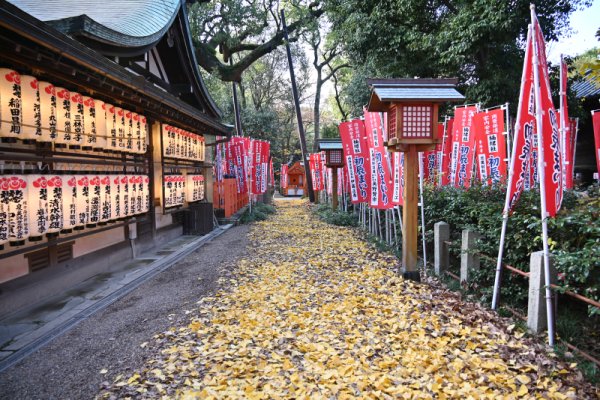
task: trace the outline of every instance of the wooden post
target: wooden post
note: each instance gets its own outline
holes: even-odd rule
[[[403,275],[405,279],[409,279],[415,281],[420,281],[420,276],[417,267],[418,229],[418,154],[416,145],[410,145],[408,150],[405,154],[405,164],[404,168],[405,176],[403,219],[404,232],[403,236],[402,261],[404,270]]]
[[[332,167],[332,207],[333,211],[336,211],[338,207],[338,195],[337,191],[338,185],[338,172],[336,167]]]

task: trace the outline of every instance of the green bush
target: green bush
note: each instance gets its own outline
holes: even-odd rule
[[[314,211],[320,219],[327,223],[338,226],[350,226],[354,227],[358,225],[358,222],[355,216],[340,210],[333,211],[331,207],[327,204],[318,204],[314,209]]]
[[[240,219],[241,224],[246,224],[258,221],[266,220],[270,214],[275,214],[276,210],[274,206],[261,203],[257,203],[252,205],[252,212],[249,207]]]
[[[549,240],[550,247],[555,257],[555,265],[559,274],[558,284],[565,290],[571,290],[596,300],[600,299],[600,199],[598,187],[592,187],[585,193],[566,192],[560,213],[556,217],[548,220]],[[475,185],[467,190],[445,187],[439,188],[427,187],[424,192],[425,216],[428,232],[432,232],[434,223],[444,221],[450,224],[453,241],[459,242],[462,229],[472,229],[482,234],[476,250],[488,256],[481,259],[482,267],[475,275],[474,290],[483,302],[491,301],[492,290],[502,222],[502,212],[505,196],[505,187]],[[523,193],[514,211],[508,220],[503,261],[524,271],[529,271],[529,259],[531,252],[542,250],[539,192],[533,190]],[[525,279],[506,272],[503,277],[502,299],[516,305],[523,305],[527,297],[527,285]],[[589,307],[590,315],[600,313],[597,308]],[[432,233],[427,238],[432,243]]]

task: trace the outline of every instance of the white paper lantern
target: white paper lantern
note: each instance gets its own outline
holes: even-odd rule
[[[181,175],[179,176],[178,177],[178,202],[179,204],[183,205],[185,201],[185,176]]]
[[[56,87],[57,106],[56,110],[57,122],[57,137],[54,142],[56,148],[66,148],[70,142],[72,137],[71,106],[70,92],[64,88]]]
[[[121,193],[120,202],[121,214],[121,218],[126,218],[130,216],[130,212],[129,193],[130,190],[129,185],[129,175],[120,175],[121,182],[120,187]]]
[[[129,181],[128,185],[129,193],[128,192],[129,198],[129,216],[136,215],[137,213],[137,175],[131,175],[127,177]]]
[[[83,227],[87,226],[90,222],[90,197],[91,199],[89,176],[86,174],[80,174],[76,176],[77,178],[77,210],[78,220],[77,224],[79,227]]]
[[[54,142],[57,137],[57,120],[56,116],[57,100],[55,87],[50,83],[41,81],[39,84],[40,106],[41,118],[41,125],[42,129],[40,142]]]
[[[16,71],[4,68],[0,68],[0,136],[3,142],[8,142],[13,143],[18,139],[22,139],[22,100],[21,77]]]
[[[48,233],[47,237],[56,237],[62,229],[64,224],[63,203],[63,180],[61,176],[57,175],[49,175],[47,179],[48,193],[48,216],[49,220]]]
[[[103,225],[110,221],[112,219],[111,214],[111,176],[107,174],[101,174],[100,177],[101,192],[100,193],[100,219],[99,223]]]
[[[8,235],[9,227],[8,229],[9,208],[8,185],[9,178],[5,176],[0,176],[0,250],[4,249],[4,244],[8,243]]]
[[[170,157],[171,155],[171,128],[168,124],[163,124],[162,127],[162,134],[161,132],[162,140],[162,149],[163,157]]]
[[[22,132],[24,143],[32,143],[41,139],[42,135],[41,115],[41,111],[39,87],[39,83],[36,77],[26,75],[22,75],[21,78],[22,102],[22,115],[23,121]]]
[[[136,154],[141,154],[142,146],[141,142],[142,138],[140,115],[136,113],[132,113],[133,135],[132,151]]]
[[[141,212],[144,213],[148,212],[150,209],[151,200],[149,186],[150,180],[148,176],[144,174],[142,181],[142,190],[143,196]]]
[[[124,114],[124,124],[125,128],[124,133],[124,145],[123,150],[129,153],[133,153],[134,151],[133,141],[134,137],[133,113],[127,110],[123,110]]]
[[[27,191],[29,210],[28,220],[29,234],[29,241],[41,241],[48,229],[48,195],[47,178],[43,175],[34,174],[32,175],[27,175]]]
[[[95,118],[96,140],[96,144],[93,146],[95,151],[106,151],[108,142],[107,137],[108,133],[107,128],[107,107],[110,106],[100,100],[94,99],[95,107]]]
[[[125,110],[119,107],[115,107],[115,116],[116,138],[116,150],[121,152],[125,150]]]
[[[147,144],[148,136],[148,127],[146,117],[140,115],[141,140],[141,153],[144,154],[147,152],[147,148],[148,142]]]
[[[68,229],[81,230],[86,226],[80,222],[78,216],[78,179],[79,175],[62,175],[64,185],[63,192],[63,228]]]
[[[90,214],[89,220],[88,227],[95,227],[100,221],[100,216],[101,210],[100,206],[101,196],[101,179],[100,175],[96,174],[91,174],[89,177],[89,194]]]
[[[120,183],[121,179],[120,175],[110,175],[111,183],[111,187],[110,191],[111,197],[111,221],[115,221],[121,218],[121,204],[120,200],[121,196]]]
[[[71,139],[69,147],[72,149],[80,149],[84,145],[85,131],[85,108],[83,102],[83,96],[80,94],[75,92],[71,92],[71,118],[72,132]]]
[[[116,151],[118,147],[117,146],[117,134],[116,117],[115,113],[116,109],[113,105],[106,104],[105,111],[106,109],[106,130],[107,140],[106,151]]]
[[[11,246],[20,246],[24,245],[26,240],[29,236],[28,200],[27,181],[25,175],[7,175],[7,190],[3,190],[3,196],[6,196],[8,203],[8,240]]]
[[[194,202],[199,201],[204,199],[204,176],[196,174],[188,174],[186,177],[185,187],[186,193],[186,202]]]
[[[96,103],[94,99],[87,96],[83,96],[82,98],[84,113],[83,122],[84,120],[84,138],[82,146],[82,150],[86,151],[90,151],[98,147],[97,142],[96,115]]]

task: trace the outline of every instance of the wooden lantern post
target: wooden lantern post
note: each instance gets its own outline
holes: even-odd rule
[[[332,209],[337,211],[338,203],[338,192],[337,194],[338,180],[337,169],[344,166],[343,148],[341,139],[321,139],[319,142],[319,151],[325,151],[326,159],[325,163],[328,168],[332,168]]]
[[[367,81],[372,90],[368,107],[368,111],[377,112],[387,112],[388,152],[405,152],[404,171],[405,185],[404,189],[402,257],[403,273],[404,278],[420,282],[420,276],[417,267],[418,227],[418,176],[419,166],[418,153],[433,149],[441,138],[437,138],[438,109],[439,103],[451,101],[461,101],[465,99],[455,88],[457,79],[416,79],[371,79]]]

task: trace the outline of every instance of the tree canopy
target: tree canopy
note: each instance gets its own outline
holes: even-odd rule
[[[327,15],[332,22],[334,37],[343,45],[356,72],[355,78],[362,80],[363,94],[353,92],[351,98],[355,100],[351,107],[353,112],[357,112],[356,99],[360,99],[364,105],[367,90],[363,78],[367,76],[388,77],[457,77],[469,102],[482,102],[489,105],[499,104],[508,101],[515,102],[518,95],[522,68],[523,44],[530,19],[530,0],[497,1],[477,0],[395,0],[386,1],[364,0],[329,0],[326,4]],[[579,0],[567,2],[560,0],[537,1],[536,11],[547,40],[555,40],[568,29],[568,17],[575,9],[590,5],[589,0]]]

